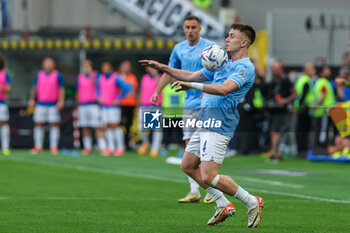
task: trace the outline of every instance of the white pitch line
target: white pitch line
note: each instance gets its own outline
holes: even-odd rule
[[[3,200],[59,200],[76,201],[74,200],[81,201],[89,201],[93,200],[102,201],[118,201],[125,200],[124,198],[110,197],[39,197],[18,197],[4,196],[0,196],[0,201]],[[150,201],[148,200],[153,200],[158,201],[163,199],[160,198],[140,198],[140,200],[145,200]]]
[[[0,196],[0,200],[104,200],[109,201],[122,200],[121,198],[117,198],[113,197],[109,198],[109,197],[104,198],[102,197],[29,197],[16,197],[4,196]]]
[[[304,186],[302,185],[293,184],[284,182],[268,180],[266,179],[262,179],[246,177],[239,176],[235,176],[233,177],[242,180],[249,181],[247,182],[262,183],[277,186],[282,186],[292,188],[298,188],[296,189],[304,188]]]
[[[14,160],[23,162],[36,164],[56,167],[72,169],[84,171],[94,172],[98,172],[106,174],[119,175],[123,175],[136,178],[144,178],[156,180],[167,181],[181,183],[187,183],[188,181],[184,179],[170,178],[156,176],[152,175],[142,174],[137,174],[129,172],[122,171],[111,171],[97,168],[93,168],[79,165],[75,166],[64,164],[58,164],[49,162],[37,161],[29,161],[25,159],[11,156],[13,157],[1,158],[0,159],[5,160]],[[299,194],[279,192],[275,191],[257,189],[251,188],[247,189],[252,191],[264,193],[277,195],[294,197],[307,199],[328,202],[337,203],[350,204],[350,200],[340,200],[336,199],[319,197],[315,196],[311,196]]]
[[[320,201],[336,203],[349,204],[350,204],[350,201],[346,200],[342,200],[326,198],[319,197],[313,196],[303,195],[301,194],[287,193],[275,191],[265,190],[250,188],[248,190],[256,192],[264,193],[269,194],[279,195],[284,196],[294,197],[307,199]]]

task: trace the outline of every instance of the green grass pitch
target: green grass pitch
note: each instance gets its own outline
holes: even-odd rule
[[[224,223],[210,227],[205,224],[214,213],[214,206],[201,203],[193,204],[178,204],[177,199],[184,196],[189,190],[186,177],[177,165],[165,164],[165,157],[151,158],[147,156],[140,157],[134,153],[127,153],[122,157],[101,157],[96,154],[74,157],[65,155],[53,156],[46,152],[40,155],[29,155],[28,150],[13,150],[10,157],[0,156],[0,232],[85,232],[231,232],[307,232],[350,232],[350,164],[313,163],[300,159],[287,159],[279,164],[267,164],[259,156],[235,157],[226,159],[220,172],[230,176],[253,194],[262,196],[266,203],[263,213],[262,221],[258,229],[246,229],[247,219],[246,208],[234,198],[229,197],[236,207],[236,215],[227,219]],[[306,176],[291,176],[264,174],[251,174],[243,171],[252,169],[268,169],[305,171],[312,174]],[[202,196],[206,195],[202,190]]]

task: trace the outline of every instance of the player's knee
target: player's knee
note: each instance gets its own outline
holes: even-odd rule
[[[218,175],[214,176],[211,174],[204,173],[203,175],[202,173],[202,180],[208,185],[212,187],[215,187],[217,184],[219,180],[220,176]]]
[[[185,173],[189,175],[193,172],[193,168],[192,167],[189,163],[184,162],[182,163],[181,164],[181,168]]]

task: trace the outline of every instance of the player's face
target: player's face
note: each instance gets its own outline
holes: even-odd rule
[[[248,40],[244,35],[244,34],[239,31],[240,30],[235,30],[231,29],[228,36],[225,41],[226,43],[226,51],[229,53],[234,53],[238,51],[242,48],[245,47]]]
[[[102,68],[101,69],[103,73],[107,74],[111,72],[112,71],[112,67],[110,63],[106,62],[102,64]]]
[[[310,77],[314,76],[316,74],[316,70],[314,66],[311,64],[306,64],[304,68],[304,73]]]
[[[54,60],[50,58],[46,58],[45,60],[44,58],[43,65],[43,69],[47,71],[51,71],[55,68],[55,64]]]
[[[120,72],[123,73],[130,73],[131,71],[131,63],[127,61],[126,61],[122,63],[120,67]]]
[[[198,21],[196,20],[186,20],[184,23],[183,29],[186,36],[186,38],[190,43],[194,43],[198,41],[201,29],[201,27]]]
[[[272,73],[274,77],[281,78],[283,77],[284,70],[283,69],[283,64],[280,62],[275,62],[274,64],[273,62],[272,69]]]
[[[321,76],[327,78],[331,77],[332,73],[330,68],[329,67],[325,67],[322,72]]]
[[[83,64],[83,68],[85,73],[91,73],[92,71],[92,67],[90,62],[88,61],[84,61]]]

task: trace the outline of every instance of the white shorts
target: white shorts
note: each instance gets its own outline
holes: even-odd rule
[[[231,137],[224,135],[205,129],[200,128],[195,131],[190,140],[185,150],[186,151],[194,154],[201,159],[199,161],[214,161],[215,163],[222,164],[225,156],[227,146],[231,139]]]
[[[100,109],[98,105],[96,104],[88,104],[86,105],[79,105],[78,108],[78,121],[79,127],[97,127],[101,126],[100,111]]]
[[[184,109],[183,112],[183,116],[182,120],[185,122],[185,126],[186,124],[187,119],[196,119],[196,121],[198,120],[200,109]],[[183,130],[183,140],[187,140],[191,138],[192,134],[193,135],[197,128],[188,128],[184,127]]]
[[[101,107],[101,111],[102,123],[105,124],[117,124],[121,122],[121,108],[119,107],[103,107],[102,109]]]
[[[59,111],[56,107],[56,105],[51,106],[39,105],[40,104],[36,105],[34,114],[33,119],[34,122],[39,123],[56,123],[60,122],[60,115]]]
[[[153,111],[161,110],[161,107],[157,106],[141,106],[138,111],[138,128],[141,132],[144,128],[143,123],[144,125],[143,118],[143,113],[146,111],[155,112]]]
[[[3,103],[1,104],[0,105],[0,121],[3,122],[7,122],[9,119],[9,112],[7,104]]]

